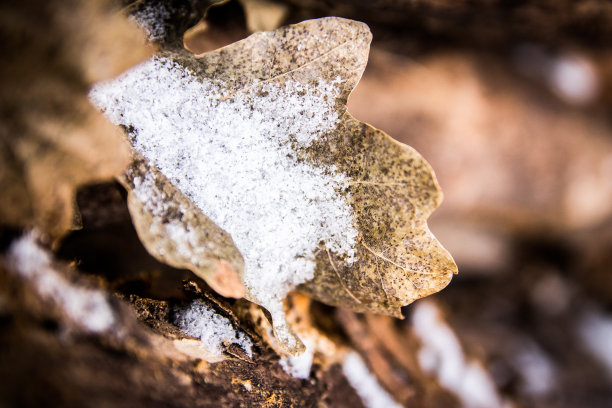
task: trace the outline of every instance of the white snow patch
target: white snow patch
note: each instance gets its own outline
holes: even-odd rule
[[[289,80],[279,83],[272,81],[256,83],[240,91],[227,90],[217,82],[197,78],[187,69],[166,58],[156,57],[131,70],[112,82],[98,84],[90,94],[93,103],[102,109],[113,123],[132,127],[133,147],[154,164],[214,222],[230,234],[245,260],[245,283],[249,292],[248,298],[265,307],[272,315],[277,335],[291,346],[292,337],[285,326],[282,300],[290,290],[314,277],[314,253],[322,241],[328,250],[346,256],[346,262],[353,262],[357,235],[350,206],[339,192],[348,186],[346,177],[333,166],[320,168],[298,159],[298,151],[307,147],[322,134],[336,128],[339,118],[333,107],[339,93],[338,85],[321,81],[316,85],[306,85]]]
[[[397,408],[401,407],[381,386],[374,375],[370,371],[365,363],[358,354],[354,352],[349,352],[345,358],[342,366],[344,375],[360,397],[363,403],[366,408]]]
[[[308,339],[301,338],[306,349],[303,353],[297,356],[286,356],[280,359],[279,363],[285,372],[297,378],[304,379],[308,379],[310,375],[312,365],[315,351],[315,346],[313,342]]]
[[[568,102],[576,104],[583,104],[591,102],[597,96],[599,89],[599,78],[592,62],[584,57],[577,55],[562,55],[553,62],[549,80],[552,88],[557,94]]]
[[[186,334],[193,337],[199,338],[209,353],[216,356],[221,356],[226,348],[232,344],[237,344],[246,352],[249,357],[252,357],[252,342],[244,332],[235,330],[230,321],[217,313],[200,300],[194,300],[189,306],[183,309],[178,309],[175,311],[176,315],[175,322],[180,329]]]
[[[52,302],[62,307],[69,318],[75,323],[87,330],[96,333],[103,332],[110,329],[115,322],[115,317],[106,295],[98,290],[83,288],[71,283],[59,273],[53,269],[50,254],[36,243],[33,234],[26,234],[11,244],[8,259],[14,270],[33,285],[40,296],[46,301]]]
[[[601,82],[600,76],[593,61],[584,55],[572,52],[566,53],[552,53],[535,44],[522,44],[515,50],[514,61],[518,69],[525,75],[537,80],[544,81],[554,93],[569,104],[581,105],[593,102],[600,92]]]
[[[589,312],[582,316],[578,329],[580,338],[588,351],[600,362],[607,371],[610,378],[612,381],[612,316],[593,311]]]
[[[460,344],[454,332],[444,321],[437,306],[433,302],[422,301],[415,304],[412,320],[414,331],[420,338],[424,346],[419,352],[418,358],[421,366],[425,371],[435,374],[442,386],[448,389],[456,395],[465,407],[474,408],[492,408],[504,406],[501,398],[498,394],[494,383],[491,377],[477,361],[467,361]]]
[[[538,345],[531,341],[521,343],[520,348],[514,359],[514,362],[522,378],[522,382],[521,387],[525,393],[535,396],[541,397],[549,394],[554,390],[557,380],[557,376],[555,367],[552,361]]]

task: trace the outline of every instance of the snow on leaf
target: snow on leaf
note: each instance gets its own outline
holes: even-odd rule
[[[134,151],[134,161],[121,181],[128,191],[128,207],[135,227],[141,240],[150,253],[160,261],[178,268],[188,268],[207,281],[210,286],[222,296],[240,298],[245,295],[245,287],[241,280],[244,272],[244,262],[229,235],[218,227],[207,217],[176,187],[154,166]]]
[[[285,320],[282,300],[296,287],[327,303],[400,316],[399,307],[443,288],[457,270],[453,260],[426,228],[426,219],[442,198],[430,166],[412,149],[393,141],[388,135],[352,118],[346,111],[345,102],[365,69],[371,36],[366,24],[339,18],[327,18],[305,22],[269,32],[260,32],[219,50],[197,56],[181,51],[165,51],[114,81],[97,85],[90,96],[112,121],[127,128],[133,148],[197,209],[211,221],[202,222],[203,231],[211,230],[213,224],[228,232],[244,260],[243,280],[247,298],[269,310],[280,345],[291,354],[304,348]],[[168,222],[145,203],[155,194],[138,194],[136,183],[126,183],[136,200],[129,207],[151,213],[151,229]],[[151,253],[158,253],[155,246],[166,237],[143,241]],[[152,189],[164,189],[163,183],[149,183]],[[193,232],[199,221],[183,229]],[[141,237],[146,229],[146,223],[138,229]],[[197,266],[183,265],[198,273]]]

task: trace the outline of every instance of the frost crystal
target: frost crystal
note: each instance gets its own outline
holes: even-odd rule
[[[282,301],[288,292],[300,284],[312,279],[315,267],[314,256],[321,242],[328,250],[346,256],[348,262],[353,262],[356,234],[351,209],[340,192],[347,188],[347,179],[332,166],[326,168],[316,167],[299,158],[300,150],[307,147],[320,136],[335,129],[339,119],[333,107],[338,93],[337,84],[323,81],[307,85],[289,80],[260,82],[238,91],[225,89],[220,83],[197,77],[187,69],[164,57],[156,57],[128,72],[114,81],[97,85],[92,91],[90,97],[114,123],[128,127],[134,148],[150,161],[215,223],[230,233],[245,262],[244,282],[249,292],[248,297],[268,309],[273,317],[277,334],[285,341],[292,340],[285,327]]]
[[[226,347],[232,344],[237,344],[246,352],[249,357],[252,357],[252,341],[242,332],[236,331],[228,319],[218,314],[200,300],[195,300],[186,309],[177,309],[175,322],[184,333],[193,337],[199,338],[208,351],[214,355],[221,356]]]

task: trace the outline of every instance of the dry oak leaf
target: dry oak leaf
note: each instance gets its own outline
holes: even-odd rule
[[[3,2],[0,6],[0,41],[3,45],[3,58],[0,64],[0,192],[0,224],[18,228],[36,226],[53,238],[59,238],[73,226],[75,202],[74,191],[79,185],[111,178],[123,171],[129,163],[129,149],[120,133],[88,102],[87,95],[89,86],[94,82],[115,76],[130,66],[151,56],[152,48],[146,44],[144,35],[115,9],[111,0],[79,1],[54,0],[42,3],[34,0],[26,0],[18,2]]]
[[[400,316],[400,307],[444,288],[457,270],[452,258],[427,229],[426,219],[441,200],[441,193],[431,168],[415,150],[392,140],[388,135],[352,118],[344,105],[366,66],[371,35],[366,24],[334,17],[308,21],[269,32],[260,32],[222,49],[196,56],[184,51],[166,51],[112,82],[99,85],[90,96],[114,123],[125,126],[134,149],[153,165],[213,223],[230,234],[246,265],[242,276],[247,298],[269,310],[281,349],[293,354],[304,348],[285,320],[283,298],[296,287],[329,304]],[[140,193],[143,201],[156,195],[154,188]]]

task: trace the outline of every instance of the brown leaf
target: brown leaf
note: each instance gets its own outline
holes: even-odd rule
[[[28,0],[15,4],[3,4],[0,8],[0,39],[3,45],[3,61],[0,67],[0,189],[0,223],[14,227],[37,226],[52,237],[61,237],[74,223],[74,190],[80,184],[110,178],[124,169],[129,159],[129,150],[117,129],[107,122],[87,101],[87,90],[92,82],[113,76],[149,55],[151,50],[145,45],[143,36],[123,17],[119,16],[108,1],[103,0],[87,2],[65,1],[38,2]]]
[[[91,96],[115,123],[127,127],[133,147],[151,163],[204,214],[214,222],[230,233],[245,261],[244,280],[247,298],[265,307],[270,312],[280,344],[291,354],[300,350],[302,345],[285,322],[282,301],[288,292],[298,287],[324,302],[363,311],[373,311],[401,317],[400,307],[443,288],[457,270],[453,260],[427,229],[426,219],[442,198],[431,168],[416,151],[391,139],[388,135],[350,117],[344,104],[365,68],[371,35],[365,24],[338,18],[325,18],[256,34],[224,48],[198,56],[183,52],[166,51],[113,83],[99,85]]]
[[[314,162],[320,164],[332,163],[341,171],[350,176],[348,191],[359,233],[356,250],[359,261],[354,264],[348,264],[340,257],[322,249],[317,256],[317,272],[314,279],[300,287],[324,303],[351,308],[356,311],[371,311],[401,317],[401,307],[443,289],[458,270],[452,258],[429,231],[426,221],[433,210],[440,204],[442,196],[431,167],[415,150],[394,140],[383,132],[357,120],[345,112],[341,132],[312,147],[309,153]]]
[[[135,151],[135,158],[122,181],[128,192],[128,206],[133,223],[140,239],[149,252],[160,261],[175,267],[189,269],[203,279],[216,291],[223,296],[237,298],[245,296],[245,287],[241,280],[244,272],[244,261],[227,233],[219,228],[207,217],[153,165]]]

